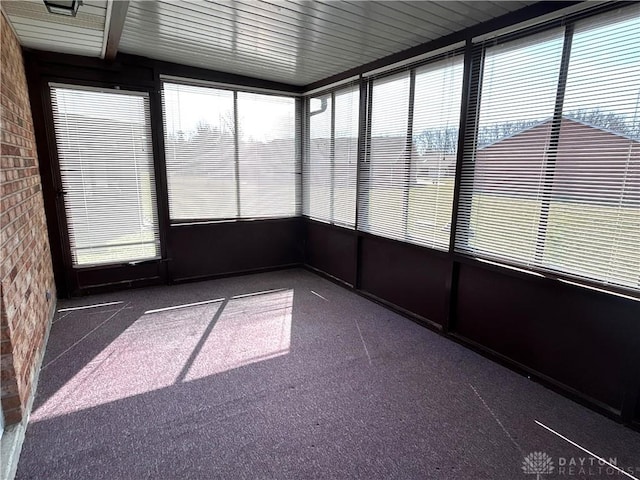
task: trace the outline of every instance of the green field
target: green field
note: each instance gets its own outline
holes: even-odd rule
[[[408,198],[408,209],[406,219],[403,215],[405,197],[401,189],[381,188],[371,190],[369,194],[369,231],[383,235],[419,244],[441,249],[448,249],[450,224],[453,195],[453,179],[448,179],[442,182],[425,185],[417,185],[410,188]]]

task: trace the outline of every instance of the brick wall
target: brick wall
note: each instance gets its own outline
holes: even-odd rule
[[[21,48],[3,13],[0,17],[0,132],[1,136],[0,193],[0,262],[1,350],[1,399],[6,425],[19,422],[23,416],[31,391],[37,360],[44,348],[45,335],[54,304],[55,290],[33,127]],[[46,291],[51,293],[51,300],[47,300]]]

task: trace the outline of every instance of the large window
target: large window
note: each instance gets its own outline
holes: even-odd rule
[[[296,110],[295,100],[290,98],[239,92],[237,96],[238,115],[239,179],[239,216],[243,218],[264,217],[281,217],[294,216],[299,213],[300,206],[299,195],[300,165],[298,155],[295,114]]]
[[[640,49],[640,9],[633,7],[579,22],[566,28],[485,48],[481,85],[476,97],[480,99],[476,137],[469,138],[473,148],[463,171],[457,250],[522,265],[550,270],[635,289],[640,288]]]
[[[51,94],[56,142],[63,190],[63,199],[67,222],[72,261],[74,266],[84,266],[130,262],[158,258],[160,254],[150,121],[149,100],[146,93],[93,89],[51,84]]]
[[[355,226],[356,183],[357,173],[359,93],[358,87],[349,87],[334,92],[308,99],[308,142],[304,165],[304,214],[314,219],[352,228]]]
[[[283,217],[294,216],[299,213],[300,205],[299,185],[300,169],[296,144],[297,138],[296,103],[294,98],[241,92],[222,89],[165,82],[163,92],[166,164],[169,195],[170,219],[176,221]]]
[[[368,129],[370,137],[367,147],[367,153],[362,170],[363,185],[360,192],[360,204],[358,226],[361,230],[387,237],[405,240],[407,227],[406,222],[409,181],[411,145],[407,137],[410,97],[411,75],[408,71],[395,76],[374,80],[370,93],[372,107]]]
[[[412,158],[409,197],[408,202],[407,235],[417,243],[448,251],[450,233],[455,171],[456,164],[461,102],[463,69],[463,58],[459,56],[454,58],[419,68],[415,73],[415,92],[413,112],[412,141],[415,154]]]
[[[362,170],[362,183],[358,224],[361,230],[387,237],[440,249],[448,250],[449,241],[462,87],[463,60],[461,56],[453,56],[410,71],[372,80],[370,121],[369,119],[367,154]]]
[[[547,33],[487,48],[485,52],[477,130],[468,132],[472,137],[469,147],[474,150],[473,163],[464,166],[459,216],[461,220],[456,241],[459,248],[481,255],[501,258],[529,265],[534,262],[540,210],[550,134],[554,112],[563,45],[563,29],[558,29]]]

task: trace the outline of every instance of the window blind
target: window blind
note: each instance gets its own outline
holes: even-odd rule
[[[300,179],[300,164],[298,160],[296,114],[295,98],[240,92],[237,94],[238,122],[239,170],[239,189],[240,195],[239,218],[289,217],[300,213],[299,183]]]
[[[226,220],[245,218],[263,218],[296,216],[300,210],[300,164],[297,144],[299,124],[295,98],[251,93],[212,87],[163,82],[163,102],[165,149],[170,215],[171,221]]]
[[[355,85],[330,93],[308,99],[308,141],[304,165],[304,184],[305,200],[303,213],[311,218],[351,228],[355,227],[355,209],[357,172],[359,101],[359,88]]]
[[[304,194],[303,213],[311,218],[322,221],[331,222],[332,218],[331,212],[333,183],[333,177],[331,173],[333,149],[333,94],[326,94],[307,99],[307,113],[308,133],[303,174],[303,190]]]
[[[463,59],[459,54],[408,71],[372,80],[367,153],[362,172],[363,183],[361,189],[358,229],[383,236],[448,251],[449,242],[462,89]]]
[[[74,267],[135,261],[158,258],[160,253],[150,120],[149,99],[145,93],[95,89],[51,84],[50,88],[56,141],[72,260]]]
[[[456,243],[457,249],[484,256],[504,259],[528,265],[532,264],[534,259],[544,174],[557,90],[563,48],[564,28],[505,43],[487,47],[484,52],[484,67],[481,78],[474,85],[482,84],[482,91],[477,93],[480,98],[477,129],[468,129],[464,148],[472,152],[471,163],[463,168],[458,216],[460,223]]]
[[[463,56],[455,56],[417,69],[415,76],[415,91],[413,113],[413,150],[409,188],[407,231],[408,238],[415,243],[443,250],[449,249],[455,171],[456,166],[462,90],[463,66]]]
[[[235,134],[234,92],[227,90],[171,83],[163,83],[164,137],[170,216],[172,220],[217,219],[236,218],[238,210]]]
[[[362,171],[362,186],[360,190],[358,228],[363,231],[391,238],[404,240],[406,235],[407,210],[411,147],[408,138],[411,72],[406,71],[391,76],[371,80],[370,89],[371,100],[368,124],[368,137],[367,152]]]
[[[539,260],[544,267],[640,290],[640,8],[629,9],[577,23],[573,34],[555,163],[540,213]]]
[[[335,122],[334,135],[333,195],[333,222],[350,228],[355,228],[356,198],[358,158],[359,112],[360,97],[359,86],[353,86],[335,92],[334,97]]]
[[[536,269],[551,271],[638,290],[640,286],[640,156],[639,114],[640,96],[640,17],[636,6],[584,20],[567,26],[517,40],[483,46],[484,58],[477,89],[471,96],[478,100],[477,124],[465,140],[465,161],[463,166],[456,246],[458,251]]]

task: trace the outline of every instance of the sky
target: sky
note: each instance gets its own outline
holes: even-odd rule
[[[199,122],[204,122],[222,130],[225,124],[233,125],[233,92],[229,90],[177,84],[164,83],[165,119],[167,131],[173,133],[180,131],[186,133],[195,131]],[[241,126],[240,130],[243,134],[256,140],[265,142],[278,138],[293,138],[295,127],[295,98],[240,92],[238,92],[238,118]]]

